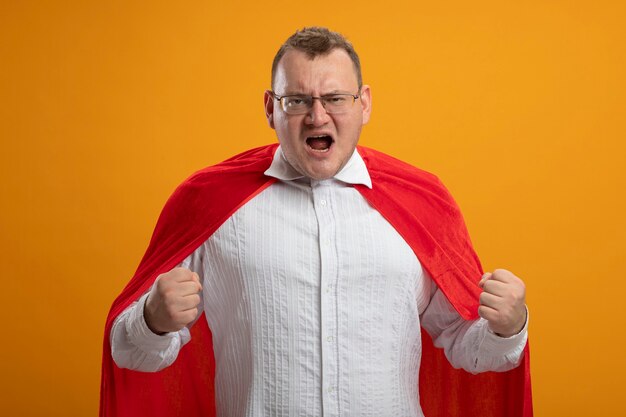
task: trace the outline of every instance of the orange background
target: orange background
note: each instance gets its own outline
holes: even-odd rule
[[[526,280],[531,317],[535,409],[538,416],[626,416],[623,394],[626,369],[623,322],[626,151],[624,130],[626,11],[621,1],[468,1],[432,2],[394,1],[371,4],[363,1],[319,2],[188,1],[179,3],[156,1],[0,1],[0,168],[1,200],[0,232],[3,334],[0,349],[0,413],[4,416],[84,416],[97,414],[103,324],[111,302],[130,277],[143,252],[162,204],[176,185],[195,170],[243,150],[276,140],[264,119],[261,94],[269,85],[270,62],[280,43],[298,27],[323,24],[347,34],[361,55],[365,81],[372,86],[374,111],[360,141],[438,174],[453,192],[463,210],[485,268],[508,267]]]

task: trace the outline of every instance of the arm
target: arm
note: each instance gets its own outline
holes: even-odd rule
[[[489,371],[505,371],[516,367],[521,361],[527,338],[527,312],[524,302],[524,297],[515,300],[511,309],[515,314],[509,316],[509,311],[501,312],[505,306],[511,305],[509,301],[504,301],[502,305],[495,303],[490,321],[486,317],[471,321],[464,320],[454,309],[445,296],[437,287],[433,286],[434,290],[430,303],[421,316],[422,325],[431,336],[436,347],[443,348],[447,358],[455,368],[462,368],[469,372],[474,373]],[[493,273],[498,279],[503,270],[499,270]],[[487,279],[493,278],[491,274],[484,274]],[[485,296],[481,295],[481,307],[483,307],[482,300]],[[520,288],[514,288],[513,293]],[[480,281],[484,289],[484,282]]]
[[[111,350],[114,361],[119,367],[148,372],[156,372],[172,364],[177,357],[180,350],[191,338],[188,328],[193,324],[202,311],[199,277],[196,273],[192,273],[189,268],[196,270],[201,267],[200,257],[194,252],[179,267],[159,276],[150,290],[118,316],[113,325],[110,336]]]
[[[181,347],[185,345],[191,339],[189,331],[186,327],[178,331],[158,335],[152,332],[145,321],[144,315],[145,303],[149,293],[145,293],[139,300],[135,302],[116,318],[111,331],[110,340],[112,357],[118,367],[147,372],[155,372],[163,369],[173,363],[177,357]]]

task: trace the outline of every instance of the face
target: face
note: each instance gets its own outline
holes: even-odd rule
[[[371,107],[370,86],[362,86],[360,97],[346,113],[336,114],[327,114],[320,100],[314,100],[312,109],[307,113],[299,115],[289,115],[284,112],[279,102],[273,98],[270,92],[266,91],[264,96],[266,115],[270,126],[275,129],[283,151],[288,162],[300,173],[313,179],[325,179],[333,177],[347,163],[357,144],[362,126],[369,121]],[[304,94],[318,97],[334,93],[358,94],[358,82],[353,64],[348,54],[343,49],[335,49],[328,54],[311,59],[305,53],[295,50],[290,50],[283,56],[276,69],[274,83],[274,91],[279,95]]]

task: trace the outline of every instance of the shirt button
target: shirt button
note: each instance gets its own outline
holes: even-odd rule
[[[331,395],[334,391],[334,388],[335,387],[331,386],[328,388],[328,391]]]
[[[333,336],[328,336],[327,339],[328,342],[333,342],[334,338],[333,340]]]
[[[325,201],[327,200],[322,199],[320,202],[321,205],[324,206],[325,206],[327,202]]]

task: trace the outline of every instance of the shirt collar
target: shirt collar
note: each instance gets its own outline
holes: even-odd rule
[[[371,178],[363,160],[355,148],[352,155],[346,164],[333,178],[348,184],[361,184],[366,186],[371,189],[372,185]],[[285,181],[293,180],[306,177],[297,171],[288,163],[280,146],[278,146],[275,152],[271,165],[263,174]]]

